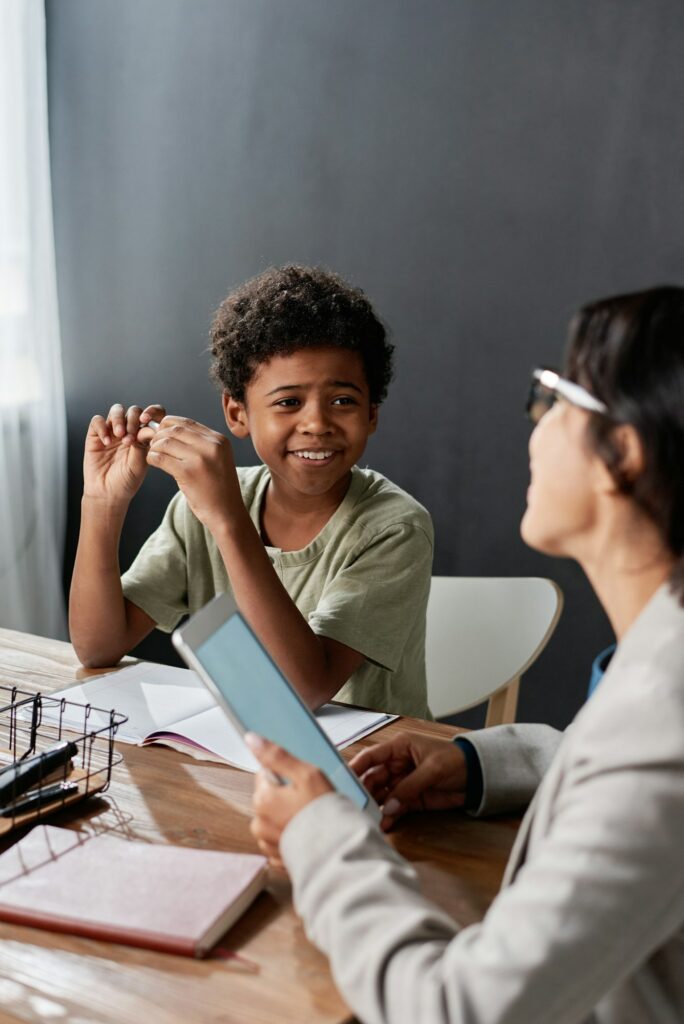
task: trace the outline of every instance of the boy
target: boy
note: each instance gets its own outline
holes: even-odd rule
[[[221,389],[224,415],[232,435],[251,439],[263,466],[235,469],[228,438],[192,420],[166,414],[162,406],[113,406],[107,418],[93,417],[86,440],[81,530],[70,596],[70,625],[73,644],[83,663],[91,667],[114,664],[155,627],[171,632],[183,616],[198,610],[218,592],[230,590],[249,623],[275,661],[312,708],[332,698],[395,713],[428,717],[424,660],[425,614],[431,574],[433,539],[431,521],[424,508],[378,473],[358,467],[391,377],[393,348],[364,294],[325,270],[291,266],[269,269],[232,293],[219,307],[211,329],[212,375]],[[119,578],[118,540],[128,506],[150,464],[172,475],[180,487],[157,530],[146,542],[128,572]]]

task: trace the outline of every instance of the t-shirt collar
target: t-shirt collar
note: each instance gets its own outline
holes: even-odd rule
[[[329,539],[355,506],[367,485],[367,480],[363,473],[356,465],[351,468],[351,480],[346,493],[339,506],[313,540],[304,548],[294,551],[283,552],[280,548],[265,545],[268,555],[284,567],[300,565],[317,558],[324,549]],[[254,499],[250,511],[250,517],[258,532],[261,532],[261,508],[271,476],[269,469],[264,466],[264,471],[255,491]]]

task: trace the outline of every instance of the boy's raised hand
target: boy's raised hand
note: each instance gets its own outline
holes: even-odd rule
[[[129,502],[140,487],[147,471],[146,448],[138,436],[141,428],[151,421],[160,421],[165,415],[165,409],[159,404],[148,405],[145,409],[135,405],[126,408],[118,403],[111,407],[107,416],[95,415],[90,422],[86,438],[84,460],[84,496],[101,500]]]
[[[230,441],[227,437],[191,419],[175,416],[165,416],[157,430],[141,427],[137,440],[150,445],[144,453],[149,465],[157,467],[173,476],[196,517],[212,532],[238,513],[245,514],[245,508],[234,463]]]
[[[467,770],[465,756],[462,750],[450,740],[404,732],[393,739],[364,749],[351,760],[350,765],[383,810],[381,826],[387,832],[400,816],[410,811],[451,809],[462,806],[464,802]]]

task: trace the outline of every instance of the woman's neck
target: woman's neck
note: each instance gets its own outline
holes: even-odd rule
[[[594,579],[588,571],[587,574],[598,597],[608,616],[618,641],[621,639],[662,584],[668,579],[672,569],[672,561],[638,574],[638,578],[621,580],[617,577]]]
[[[590,550],[578,558],[613,627],[617,640],[621,639],[659,588],[671,575],[675,560],[670,550],[665,546],[659,533],[650,520],[640,516],[627,523],[612,523],[600,539],[595,538]]]

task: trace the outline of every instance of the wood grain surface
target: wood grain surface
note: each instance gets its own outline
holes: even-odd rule
[[[222,948],[238,954],[239,959],[220,954],[202,962],[0,923],[0,1021],[130,1024],[180,1022],[227,1024],[324,1024],[349,1020],[349,1010],[334,986],[326,960],[308,941],[292,907],[289,883],[285,876],[272,871],[267,889],[222,941]],[[89,832],[109,831],[131,839],[204,848],[256,852],[249,828],[253,775],[225,766],[201,762],[166,748],[116,745],[122,756],[107,793],[50,817],[50,823]],[[497,890],[518,820],[475,821],[457,812],[414,815],[402,822],[389,841],[417,866],[426,892],[464,924],[480,919]],[[81,669],[70,644],[0,629],[0,684],[49,693],[96,673]],[[350,747],[345,757],[382,737],[407,728],[433,735],[454,735],[454,728],[405,718]],[[22,832],[0,843],[2,850]]]

